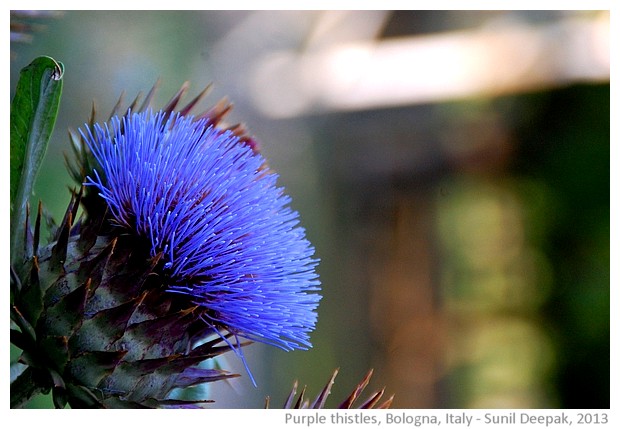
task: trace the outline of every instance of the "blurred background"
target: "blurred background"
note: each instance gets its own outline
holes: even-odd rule
[[[319,392],[335,368],[341,368],[327,406],[336,407],[371,367],[375,371],[367,392],[385,387],[397,408],[610,408],[610,84],[609,11],[403,11],[67,11],[15,17],[11,45],[11,91],[15,87],[20,69],[41,54],[65,63],[64,91],[58,121],[35,193],[58,218],[68,202],[70,181],[62,155],[69,150],[66,128],[78,128],[87,120],[93,100],[104,119],[124,90],[127,102],[162,78],[156,105],[166,102],[186,80],[192,83],[186,102],[211,82],[210,104],[225,96],[235,104],[228,121],[245,123],[289,193],[319,257],[323,294],[311,351],[284,352],[258,343],[246,348],[246,358],[259,387],[253,387],[240,361],[232,353],[221,365],[243,375],[231,382],[208,387],[219,408],[262,408],[266,395],[277,409],[297,379],[311,397]],[[31,407],[51,407],[51,399],[42,397]]]

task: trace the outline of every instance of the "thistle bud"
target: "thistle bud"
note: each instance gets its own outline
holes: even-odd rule
[[[223,128],[220,123],[228,108],[223,103],[195,117],[189,113],[203,93],[183,109],[175,109],[186,86],[164,108],[156,112],[149,107],[152,92],[139,109],[135,101],[124,115],[115,111],[106,123],[91,123],[71,134],[76,156],[69,169],[80,185],[74,192],[64,217],[48,244],[41,243],[41,210],[25,225],[24,258],[12,271],[13,299],[12,318],[18,329],[12,329],[12,341],[23,350],[21,361],[28,366],[12,389],[12,397],[19,397],[18,389],[29,392],[52,389],[56,406],[119,408],[192,407],[208,402],[170,399],[173,390],[237,376],[219,369],[206,369],[199,364],[232,350],[242,357],[241,346],[256,340],[287,350],[311,348],[309,334],[315,328],[319,286],[313,248],[299,224],[299,214],[290,208],[290,199],[277,184],[278,177],[267,165],[254,140],[246,136],[241,126]]]

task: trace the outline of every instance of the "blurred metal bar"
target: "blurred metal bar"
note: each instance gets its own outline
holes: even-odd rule
[[[549,24],[535,26],[522,23],[514,23],[468,31],[355,43],[339,43],[322,49],[304,52],[280,51],[270,53],[259,59],[252,69],[256,71],[253,82],[252,95],[256,106],[265,114],[276,118],[293,117],[317,112],[367,109],[424,103],[478,96],[496,96],[558,86],[581,81],[608,81],[610,76],[609,12],[604,11],[588,17],[568,18]]]

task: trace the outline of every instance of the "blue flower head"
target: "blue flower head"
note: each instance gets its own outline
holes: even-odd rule
[[[161,256],[161,272],[167,292],[184,295],[191,303],[204,309],[201,318],[218,332],[222,329],[236,335],[289,350],[310,348],[309,334],[316,325],[320,283],[316,271],[317,260],[313,259],[314,249],[306,238],[297,213],[289,207],[290,199],[276,183],[278,176],[266,166],[264,158],[232,133],[209,125],[208,121],[174,113],[145,111],[112,118],[108,124],[80,131],[98,164],[85,185],[94,186],[107,204],[112,225],[123,233],[134,236],[149,247],[151,256]]]

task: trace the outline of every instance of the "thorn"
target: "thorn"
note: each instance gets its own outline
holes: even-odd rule
[[[71,190],[72,195],[75,197],[72,201],[73,206],[72,209],[71,213],[72,217],[73,220],[77,219],[77,213],[79,209],[84,190],[84,185],[81,185],[79,190],[76,194],[75,190]]]
[[[189,87],[189,82],[185,81],[182,85],[178,92],[172,97],[166,106],[162,109],[165,113],[166,119],[170,114],[175,108],[183,96],[187,91]]]
[[[300,393],[299,397],[294,407],[296,409],[301,409],[303,405],[305,391],[307,386],[304,386],[304,387]]]
[[[70,232],[72,224],[72,213],[70,210],[71,204],[68,209],[63,223],[57,233],[56,244],[53,246],[50,261],[50,267],[54,270],[58,269],[64,266],[67,254],[67,250]]]
[[[31,277],[30,278],[30,284],[33,285],[38,286],[39,284],[39,276],[38,276],[40,269],[38,262],[38,258],[37,256],[33,256],[32,263],[32,267],[30,273]]]
[[[384,388],[374,394],[365,402],[358,408],[363,409],[369,409],[373,408],[375,404],[379,401],[383,394],[384,394],[385,388]]]
[[[295,380],[293,386],[293,387],[287,398],[283,407],[285,409],[290,409],[295,395],[297,391],[298,386],[298,382],[299,381]]]
[[[113,238],[106,247],[96,254],[95,257],[89,260],[84,260],[80,265],[78,269],[78,277],[82,282],[82,280],[86,281],[94,279],[97,286],[101,284],[101,280],[104,274],[105,269],[109,262],[111,257],[115,250],[118,238]]]
[[[115,116],[117,116],[125,97],[125,91],[122,91],[117,102],[113,108],[109,116],[108,121],[110,120]]]
[[[149,107],[154,96],[159,87],[161,82],[162,81],[159,77],[147,95],[139,110],[135,111],[137,112],[141,112],[145,110]]]
[[[16,304],[21,305],[21,309],[24,315],[29,322],[34,325],[39,318],[43,308],[42,293],[39,276],[39,272],[40,270],[37,256],[33,256],[29,262],[31,263],[27,281],[23,286],[24,286]]]
[[[328,396],[330,395],[332,386],[333,386],[336,377],[339,371],[338,367],[333,373],[326,385],[317,397],[311,407],[311,408],[316,409],[322,409],[324,406]]]
[[[390,408],[393,402],[394,396],[393,394],[391,397],[377,407],[375,408],[380,409],[386,409]]]
[[[91,128],[92,129],[95,123],[96,115],[96,104],[94,100],[93,100],[91,108],[91,111],[89,119],[89,128]]]
[[[76,182],[80,183],[84,177],[81,166],[84,165],[80,162],[79,155],[76,150],[77,149],[73,149],[74,153],[74,157],[71,159],[67,153],[63,153],[64,162],[69,174]],[[77,162],[73,162],[74,158]]]
[[[142,96],[142,91],[139,91],[134,100],[128,107],[125,112],[124,116],[128,116],[130,112],[135,112],[135,107],[139,101]]]
[[[22,333],[27,336],[27,338],[32,344],[36,344],[36,334],[34,329],[31,324],[27,321],[17,307],[13,304],[10,311],[11,320],[13,320],[21,330]]]
[[[366,375],[349,396],[339,407],[341,409],[350,409],[355,401],[358,399],[364,389],[366,388],[373,373],[373,369],[370,369]]]
[[[208,119],[209,123],[215,126],[219,124],[223,119],[232,109],[233,105],[224,97],[217,102],[212,108],[205,112],[197,116],[197,119],[201,119],[204,118]]]
[[[211,90],[212,88],[212,84],[209,84],[189,103],[182,109],[180,110],[180,114],[183,116],[187,115],[195,105],[199,103]]]

